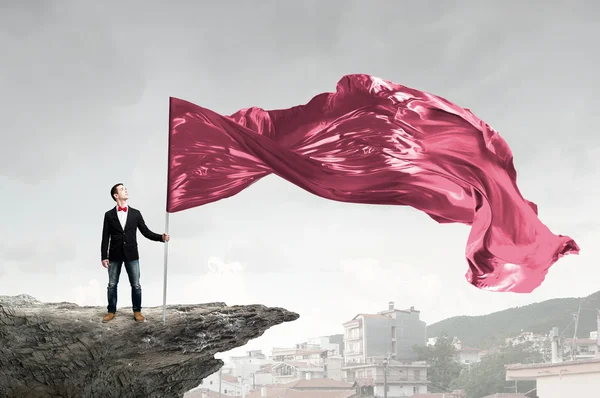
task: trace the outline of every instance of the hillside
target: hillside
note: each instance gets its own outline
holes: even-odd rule
[[[460,338],[464,345],[480,348],[486,348],[499,343],[503,343],[505,338],[519,334],[522,330],[542,334],[547,334],[555,326],[559,327],[559,331],[572,338],[574,332],[573,315],[577,312],[580,301],[582,308],[577,333],[578,337],[589,337],[589,333],[597,329],[597,313],[596,309],[600,309],[600,291],[583,298],[560,298],[509,309],[481,316],[461,316],[449,318],[428,326],[428,337],[435,337],[443,333]]]

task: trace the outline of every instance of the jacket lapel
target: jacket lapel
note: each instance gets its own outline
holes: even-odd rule
[[[117,211],[117,207],[116,207],[112,210],[111,214],[112,214],[113,221],[116,225],[117,229],[123,232],[124,232],[118,217]],[[129,220],[129,217],[128,218]]]
[[[124,231],[125,230],[127,230],[132,224],[134,216],[132,211],[133,209],[129,206],[128,205],[127,214]],[[120,221],[119,224],[120,226]]]

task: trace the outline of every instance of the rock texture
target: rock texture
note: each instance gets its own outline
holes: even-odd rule
[[[0,296],[0,397],[29,398],[45,397],[84,398],[140,397],[151,398],[183,397],[185,392],[197,386],[204,377],[217,371],[224,363],[213,355],[238,347],[263,334],[268,328],[281,323],[296,320],[299,315],[281,308],[270,308],[260,305],[228,306],[223,303],[188,305],[172,305],[167,307],[166,326],[162,321],[162,307],[148,308],[143,310],[147,322],[137,324],[133,319],[131,308],[120,309],[115,319],[104,325],[101,321],[106,309],[98,307],[83,307],[70,303],[42,303],[29,295]]]

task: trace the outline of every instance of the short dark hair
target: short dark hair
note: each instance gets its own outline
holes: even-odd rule
[[[124,184],[122,183],[116,183],[111,189],[111,197],[116,203],[116,199],[114,197],[115,194],[117,194],[117,188],[122,185]]]

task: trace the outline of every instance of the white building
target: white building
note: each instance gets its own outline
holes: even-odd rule
[[[394,302],[390,301],[387,310],[381,311],[376,314],[359,313],[351,320],[342,324],[345,330],[344,339],[344,363],[366,363],[368,358],[385,356],[389,354],[392,359],[401,360],[418,360],[418,354],[413,350],[414,345],[424,346],[427,342],[426,323],[420,320],[420,312],[413,307],[403,310],[396,309]]]
[[[597,332],[590,332],[590,338],[578,338],[574,340],[571,338],[564,339],[564,341],[562,345],[563,349],[563,358],[571,358],[572,352],[574,355],[574,359],[586,359],[593,358],[600,355],[599,347],[597,340]],[[573,353],[573,348],[575,349]]]
[[[543,364],[519,364],[506,366],[506,381],[523,380],[535,380],[537,387],[537,394],[539,398],[596,397],[600,396],[600,358],[587,359]]]
[[[336,343],[331,343],[329,336],[322,336],[308,339],[306,342],[296,344],[293,348],[284,348],[276,347],[272,349],[270,372],[272,376],[272,384],[281,384],[300,380],[321,379],[325,378],[341,381],[341,371],[343,359],[340,353],[340,344]],[[267,370],[263,367],[263,373]]]
[[[360,396],[376,396],[383,397],[385,387],[387,387],[387,396],[390,398],[411,396],[417,394],[424,394],[428,392],[427,370],[429,366],[424,362],[403,362],[391,360],[385,366],[383,361],[372,358],[371,363],[361,364],[348,363],[342,368],[346,377],[342,380],[348,383],[355,383],[360,389]],[[387,369],[387,375],[384,373]]]
[[[236,377],[223,371],[217,371],[203,379],[199,387],[200,388],[209,390],[224,395],[236,397],[244,396],[247,392],[251,390],[251,385],[245,384],[241,377]]]
[[[248,394],[245,398],[353,398],[357,397],[357,392],[353,384],[327,379],[314,379],[310,380],[301,380],[285,384],[274,385],[258,388]]]
[[[275,383],[275,378],[273,374],[273,370],[274,364],[265,365],[260,369],[253,375],[253,386],[256,387],[270,385]]]
[[[325,358],[323,368],[324,366],[324,378],[326,378],[338,381],[342,381],[343,377],[343,371],[342,369],[344,364],[342,355],[337,355],[339,356],[334,356]]]
[[[231,356],[228,362],[224,365],[223,370],[224,373],[237,377],[242,377],[246,381],[252,378],[254,374],[266,365],[267,365],[273,362],[260,350],[255,350],[253,351],[248,351],[245,356]]]
[[[480,354],[481,350],[476,348],[464,346],[461,341],[457,339],[454,344],[456,351],[455,356],[455,360],[463,364],[467,365],[479,362],[480,360]]]
[[[272,349],[272,353],[271,360],[274,362],[307,362],[316,365],[321,365],[326,352],[319,347],[309,346],[303,344],[299,344],[292,348],[286,348],[276,347]]]
[[[340,356],[340,344],[336,343],[331,343],[329,336],[319,336],[321,337],[308,338],[306,345],[321,349],[327,352],[327,356]]]
[[[219,395],[218,393],[211,390],[200,387],[191,390],[185,393],[183,398],[229,398],[223,394]]]
[[[324,378],[324,366],[308,362],[299,362],[287,361],[274,364],[271,371],[273,378],[273,384],[285,384],[301,380],[322,379]]]

